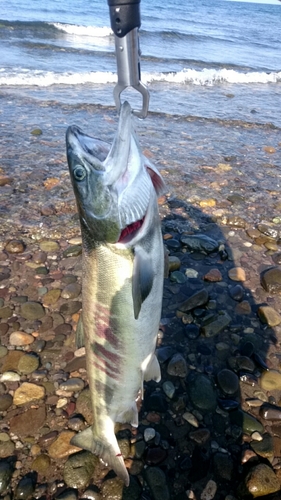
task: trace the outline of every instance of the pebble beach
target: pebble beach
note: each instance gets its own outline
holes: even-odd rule
[[[37,100],[1,90],[0,137],[0,212],[1,224],[0,259],[0,498],[4,500],[20,499],[97,500],[245,500],[249,499],[280,500],[281,494],[281,140],[280,129],[273,125],[150,113],[145,121],[136,120],[136,130],[144,153],[158,168],[167,183],[167,194],[158,200],[166,254],[166,267],[162,315],[158,338],[157,353],[163,378],[159,384],[152,382],[145,384],[145,396],[140,409],[138,430],[122,424],[115,430],[130,473],[130,484],[128,488],[92,454],[75,448],[70,442],[72,436],[92,423],[84,349],[75,347],[75,331],[81,310],[81,235],[75,202],[68,172],[65,150],[65,132],[68,125],[76,124],[86,133],[111,142],[117,126],[115,108]]]

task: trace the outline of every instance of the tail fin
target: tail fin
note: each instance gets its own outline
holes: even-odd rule
[[[75,435],[71,440],[71,444],[91,452],[96,455],[99,456],[106,465],[113,469],[117,476],[122,479],[127,487],[129,486],[129,476],[114,433],[111,437],[112,443],[108,442],[101,441],[94,437],[93,431],[91,427]]]

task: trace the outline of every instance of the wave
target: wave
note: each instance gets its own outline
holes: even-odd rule
[[[142,72],[142,81],[147,84],[152,84],[155,82],[184,85],[189,84],[205,86],[209,86],[226,83],[235,84],[272,84],[281,82],[281,71],[268,73],[264,72],[251,72],[243,73],[228,69],[203,69],[202,71],[191,69],[185,69],[179,72],[155,73]],[[0,86],[6,85],[17,86],[21,85],[46,87],[57,84],[69,85],[92,84],[101,84],[116,83],[117,77],[116,73],[98,71],[77,73],[71,72],[59,73],[55,73],[51,71],[33,70],[18,68],[11,71],[6,71],[3,67],[0,71]]]
[[[55,28],[68,34],[79,36],[102,37],[108,37],[114,34],[113,33],[112,30],[108,27],[87,26],[81,25],[76,25],[60,23],[49,23],[50,25],[55,27]]]

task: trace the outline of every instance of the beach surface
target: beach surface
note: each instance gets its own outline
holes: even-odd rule
[[[169,270],[165,278],[162,316],[158,342],[158,353],[162,374],[161,383],[147,383],[137,431],[121,425],[118,436],[132,478],[128,489],[90,453],[81,451],[70,444],[71,437],[92,423],[84,352],[75,348],[75,331],[81,308],[81,239],[76,207],[67,167],[65,148],[65,131],[69,125],[76,124],[86,133],[111,142],[118,124],[114,108],[38,100],[2,91],[0,122],[0,206],[1,228],[0,253],[0,492],[4,500],[38,498],[78,499],[180,500],[187,498],[197,500],[280,499],[281,469],[281,269],[281,184],[281,130],[271,125],[167,115],[151,113],[145,121],[136,121],[136,129],[143,151],[159,169],[167,184],[167,194],[159,200],[164,242],[169,254]]]

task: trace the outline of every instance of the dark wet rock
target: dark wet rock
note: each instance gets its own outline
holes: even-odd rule
[[[9,329],[9,325],[5,323],[1,323],[0,326],[0,336],[3,336],[7,334],[5,333],[7,333]]]
[[[200,330],[199,326],[198,326],[194,324],[189,324],[191,325],[186,325],[185,330],[185,334],[189,340],[194,340],[198,338],[200,334]]]
[[[0,395],[0,412],[5,411],[12,405],[13,401],[13,397],[9,394],[4,394]]]
[[[0,459],[5,458],[7,458],[13,455],[15,451],[15,443],[9,439],[7,441],[3,441],[1,442],[0,451]]]
[[[181,262],[179,258],[175,256],[169,256],[168,258],[169,272],[173,272],[179,270],[181,266]]]
[[[227,411],[232,411],[238,408],[239,404],[237,401],[228,399],[222,399],[218,398],[218,404],[221,409]]]
[[[77,313],[81,308],[82,307],[82,303],[79,301],[70,301],[72,302],[67,302],[61,305],[60,309],[60,313],[67,316],[70,315]]]
[[[187,277],[181,272],[179,271],[175,271],[170,274],[170,278],[171,282],[179,284],[182,284],[186,282],[187,281]]]
[[[80,356],[82,357],[75,357],[68,362],[65,368],[65,371],[68,372],[74,372],[79,370],[80,369],[86,369],[86,360],[85,356]]]
[[[75,417],[70,418],[68,422],[68,428],[77,432],[81,430],[83,430],[82,429],[84,425],[84,419],[78,416],[73,416]]]
[[[63,252],[63,257],[67,258],[68,257],[72,257],[79,256],[82,252],[82,246],[80,245],[73,245],[69,247]]]
[[[33,351],[37,353],[41,353],[43,351],[46,344],[46,342],[45,341],[40,339],[36,339],[32,345],[32,347]]]
[[[145,478],[152,494],[153,500],[170,500],[170,493],[166,481],[166,477],[164,473],[160,468],[156,467],[148,467],[145,471]]]
[[[201,331],[205,336],[206,337],[212,337],[217,335],[225,329],[230,323],[232,319],[225,311],[223,314],[217,316],[214,320],[207,324],[201,327]]]
[[[262,497],[280,491],[280,484],[273,470],[268,465],[264,464],[259,464],[254,466],[247,475],[243,483],[239,487],[239,497],[242,499],[251,497],[256,498]]]
[[[217,379],[219,386],[223,392],[227,395],[232,395],[236,393],[238,391],[239,387],[239,380],[236,374],[233,372],[227,369],[222,369],[217,375]]]
[[[281,268],[279,267],[274,267],[269,269],[262,273],[261,278],[261,284],[265,290],[271,293],[280,293],[281,291]]]
[[[218,479],[219,480],[224,479],[222,480],[230,481],[233,479],[234,469],[234,465],[232,457],[224,453],[217,452],[219,453],[215,453],[213,460],[214,473]]]
[[[30,301],[25,303],[21,305],[21,314],[25,319],[32,320],[36,320],[42,318],[45,314],[45,312],[43,306],[38,302],[34,302]]]
[[[192,403],[197,409],[202,410],[206,410],[213,411],[216,407],[216,394],[213,385],[211,381],[208,377],[203,374],[199,374],[191,372],[189,375],[187,380],[189,397]]]
[[[77,392],[81,391],[84,387],[84,381],[80,378],[73,377],[64,382],[61,383],[59,387],[61,389],[60,390],[73,392]]]
[[[53,325],[53,320],[51,316],[48,316],[43,319],[41,324],[38,330],[40,334],[41,333],[45,333],[47,331],[52,329]]]
[[[58,431],[54,430],[49,432],[39,437],[39,445],[44,448],[50,446],[51,443],[56,439],[58,435]]]
[[[269,434],[264,434],[262,440],[260,441],[252,441],[251,444],[252,449],[259,455],[270,460],[273,458],[274,454],[274,448],[273,439],[271,435]]]
[[[201,428],[190,432],[189,434],[189,438],[197,443],[197,444],[202,445],[206,443],[209,439],[211,434],[209,429],[205,428]]]
[[[6,319],[10,318],[13,314],[13,309],[8,306],[5,306],[0,308],[0,319]]]
[[[254,374],[245,372],[240,372],[239,377],[240,381],[246,384],[254,387],[255,386],[258,384],[258,379]]]
[[[93,473],[95,468],[99,461],[98,457],[87,451],[81,451],[69,457],[65,464],[63,474],[64,480],[67,485],[72,488],[84,488],[89,485]]]
[[[263,431],[263,426],[258,420],[248,413],[240,409],[237,410],[229,413],[230,417],[231,423],[236,425],[242,428],[244,433],[249,434],[251,434],[256,431],[260,433],[264,432]]]
[[[68,488],[62,492],[56,496],[55,495],[55,500],[77,500],[78,496],[78,492],[76,489],[72,488]],[[82,498],[90,498],[88,497],[82,496]],[[92,500],[96,500],[94,496]]]
[[[183,312],[187,312],[204,305],[208,302],[209,296],[209,295],[206,289],[202,289],[190,297],[180,305],[178,307],[179,310]]]
[[[239,227],[237,228],[242,228],[244,229],[247,225],[247,223],[245,219],[240,216],[236,215],[228,217],[227,221],[230,226]]]
[[[281,252],[278,252],[272,255],[271,256],[271,257],[273,261],[276,265],[280,265],[281,263]]]
[[[253,343],[248,341],[249,342],[244,342],[246,343],[242,345],[240,351],[242,356],[252,357],[251,356],[253,355],[254,351],[254,347]]]
[[[30,408],[26,411],[22,413],[16,415],[11,418],[10,423],[10,430],[15,434],[21,437],[22,436],[34,435],[35,429],[38,433],[40,428],[44,425],[46,417],[46,410],[45,406],[41,406],[38,408]]]
[[[1,268],[0,273],[0,282],[6,280],[10,278],[10,273],[11,273],[9,269],[7,268]]]
[[[198,234],[196,235],[185,235],[181,236],[181,242],[188,247],[188,249],[198,252],[202,252],[205,254],[209,254],[218,250],[219,246],[218,242],[206,235],[202,234]]]
[[[160,447],[155,447],[151,448],[148,448],[145,458],[145,460],[146,464],[151,465],[157,465],[164,461],[166,459],[167,455],[167,451]]]
[[[187,369],[187,365],[186,361],[183,356],[179,353],[175,353],[171,359],[168,364],[167,371],[169,375],[176,376],[183,378],[186,377],[188,371]]]
[[[59,325],[55,328],[54,327],[54,331],[56,335],[61,335],[59,334],[68,335],[72,330],[72,325],[68,323],[64,323]]]
[[[172,238],[165,241],[165,245],[171,250],[175,251],[180,249],[181,247],[181,245],[179,241],[173,238]]]
[[[255,365],[253,361],[249,357],[245,356],[238,356],[234,358],[235,362],[235,369],[240,372],[243,371],[250,372],[250,373],[254,372],[255,368]]]
[[[36,275],[40,275],[45,276],[49,273],[48,269],[44,266],[39,266],[41,267],[37,267],[35,270]]]
[[[1,460],[0,463],[0,494],[2,495],[8,488],[12,477],[13,469],[10,463],[6,460]]]
[[[160,364],[164,363],[169,359],[176,353],[174,348],[171,346],[165,346],[157,348],[156,352],[157,358]]]
[[[25,249],[25,245],[23,241],[22,240],[18,240],[14,239],[7,242],[7,244],[5,246],[5,250],[10,253],[14,254],[23,253]]]
[[[266,363],[263,359],[259,354],[260,353],[254,352],[252,358],[256,365],[263,370],[264,370],[268,371],[269,369]]]
[[[57,303],[61,295],[61,290],[57,288],[54,288],[50,290],[43,296],[42,300],[45,306],[46,305],[51,306]]]
[[[42,251],[37,251],[33,256],[33,261],[38,264],[42,264],[46,262],[47,258],[47,253]]]
[[[35,489],[36,481],[35,474],[29,474],[25,475],[19,482],[16,489],[15,494],[15,499],[18,500],[26,500],[32,497],[33,493]]]
[[[164,395],[160,392],[155,391],[146,398],[145,403],[145,407],[147,411],[153,411],[161,413],[167,411],[168,405]]]
[[[192,455],[192,466],[191,470],[189,474],[189,478],[191,482],[195,482],[205,478],[210,468],[210,455],[206,448],[196,445]]]
[[[263,419],[268,420],[281,420],[281,407],[279,406],[271,405],[267,404],[263,404],[260,409],[259,414]]]

